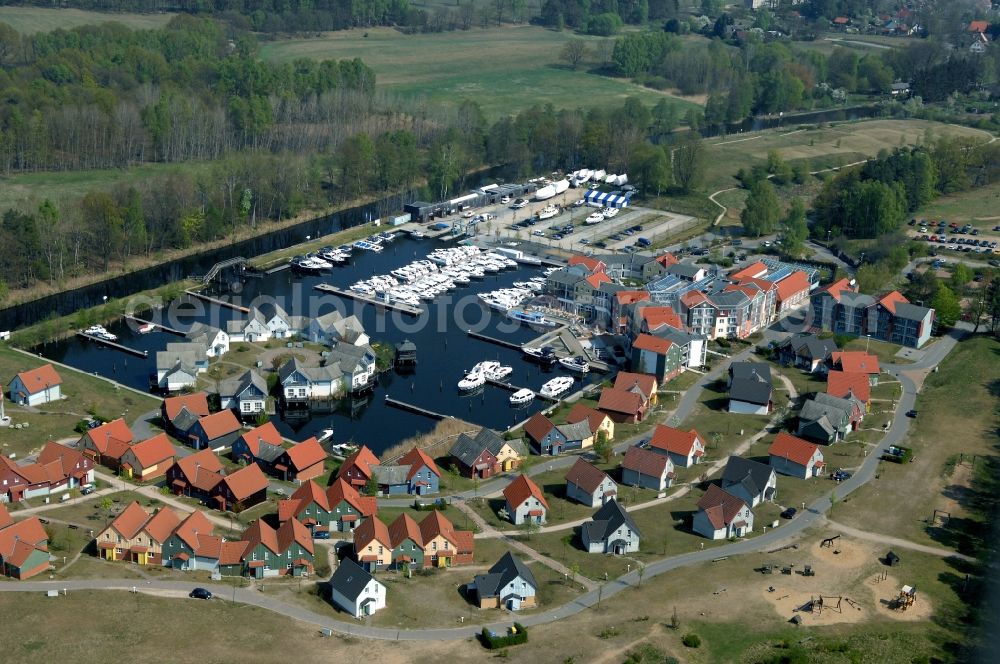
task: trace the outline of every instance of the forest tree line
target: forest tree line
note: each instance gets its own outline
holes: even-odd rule
[[[957,193],[1000,181],[1000,145],[995,143],[983,144],[973,138],[939,138],[920,147],[898,149],[890,153],[885,152],[862,165],[848,169],[827,180],[813,203],[815,214],[814,232],[821,237],[828,235],[850,238],[873,238],[899,230],[908,216],[916,212],[938,195]]]
[[[948,48],[935,41],[921,41],[905,47],[860,56],[855,50],[837,47],[828,56],[816,50],[807,50],[786,42],[750,40],[729,44],[721,40],[693,44],[665,31],[630,32],[617,38],[612,57],[614,71],[649,86],[661,89],[676,89],[687,95],[708,95],[703,119],[707,126],[738,122],[750,116],[829,106],[856,94],[886,97],[893,82],[908,82],[914,96],[925,102],[939,102],[958,92],[968,92],[997,81],[1000,70],[1000,50],[994,48],[991,56],[984,57]]]

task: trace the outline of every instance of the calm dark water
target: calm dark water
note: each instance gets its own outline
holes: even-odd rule
[[[482,360],[497,360],[514,368],[511,383],[536,390],[555,375],[572,375],[558,367],[549,372],[523,360],[520,351],[468,337],[467,329],[520,344],[530,341],[544,332],[512,323],[480,306],[476,293],[506,287],[540,273],[538,268],[521,267],[485,277],[430,303],[424,316],[415,317],[389,312],[315,291],[312,286],[324,282],[344,287],[373,274],[382,274],[424,256],[443,243],[399,238],[379,254],[356,250],[349,265],[322,274],[305,276],[286,270],[259,278],[249,278],[218,297],[246,306],[254,302],[277,301],[289,314],[316,316],[335,309],[358,316],[372,340],[391,344],[410,338],[418,347],[418,365],[411,374],[383,373],[375,390],[364,398],[344,398],[337,412],[315,415],[310,419],[273,420],[282,433],[299,440],[330,426],[335,430],[333,442],[353,441],[366,444],[377,453],[408,437],[432,429],[436,420],[385,404],[385,396],[501,431],[540,410],[544,404],[538,399],[526,408],[510,408],[507,390],[488,386],[472,396],[460,394],[455,386],[465,370]],[[155,372],[155,352],[182,338],[159,330],[142,336],[123,321],[108,327],[124,345],[151,353],[146,359],[75,338],[35,348],[47,357],[143,390],[148,388],[149,375]],[[186,303],[172,302],[161,312],[163,323],[185,330],[195,320],[220,325],[241,314],[228,308],[197,302]]]

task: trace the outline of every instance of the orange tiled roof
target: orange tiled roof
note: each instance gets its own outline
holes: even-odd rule
[[[879,299],[879,303],[885,307],[889,312],[895,315],[896,311],[895,305],[898,303],[908,303],[909,301],[899,292],[894,290],[886,294]]]
[[[801,466],[807,466],[809,462],[813,457],[819,446],[785,432],[779,432],[769,449],[769,455],[785,458]]]
[[[536,441],[540,441],[554,428],[554,424],[541,412],[537,412],[523,426],[523,431]]]
[[[795,271],[787,277],[777,282],[777,298],[778,302],[782,302],[803,291],[808,292],[810,285],[807,273],[800,271]]]
[[[534,497],[544,506],[548,508],[547,502],[542,491],[532,480],[525,475],[521,474],[503,490],[503,494],[508,503],[516,508],[529,498]]]
[[[748,278],[754,278],[759,277],[768,272],[768,268],[764,263],[757,261],[745,267],[730,273],[729,278],[734,281],[739,281]]]
[[[381,544],[387,548],[392,548],[391,540],[387,526],[375,516],[363,521],[353,532],[353,540],[356,552],[360,552],[364,547],[373,542]]]
[[[596,259],[578,254],[571,256],[568,262],[569,266],[580,264],[582,265],[592,272],[603,270],[605,267],[604,263]]]
[[[207,396],[205,392],[199,392],[192,394],[165,398],[163,402],[163,406],[166,417],[170,420],[174,419],[184,407],[195,416],[202,417],[209,415],[209,410],[207,400]]]
[[[131,450],[143,468],[152,466],[176,456],[176,451],[166,435],[162,433],[143,441],[135,444],[131,446]]]
[[[831,359],[834,365],[839,367],[842,371],[853,373],[876,374],[880,372],[879,362],[877,356],[869,354],[863,351],[836,351],[831,354]]]
[[[642,408],[644,400],[641,395],[635,393],[627,390],[611,388],[604,388],[601,393],[598,404],[600,409],[634,416],[639,413]]]
[[[365,517],[374,515],[377,511],[376,498],[368,496],[361,496],[357,490],[341,478],[338,478],[333,484],[328,487],[326,493],[328,502],[330,509],[334,509],[338,506],[340,502],[345,501],[360,512]]]
[[[649,306],[641,309],[640,314],[641,318],[646,324],[648,330],[654,330],[663,325],[666,325],[674,329],[683,330],[684,326],[682,319],[670,306]]]
[[[594,492],[608,476],[606,473],[582,458],[577,459],[566,475],[566,480],[574,484],[589,493]]]
[[[148,519],[143,528],[155,542],[163,544],[177,528],[180,525],[181,521],[177,514],[172,510],[168,508],[163,508]]]
[[[99,453],[103,455],[119,457],[113,454],[109,454],[109,447],[112,441],[117,441],[120,445],[113,451],[120,451],[117,449],[121,444],[128,445],[134,441],[134,435],[124,419],[118,417],[118,419],[105,423],[88,431],[85,436],[90,438]]]
[[[613,388],[627,390],[637,386],[647,398],[651,397],[657,388],[656,378],[652,375],[632,372],[618,372]]]
[[[149,519],[149,515],[138,502],[133,501],[108,525],[126,539],[130,539],[140,532],[140,531]]]
[[[835,397],[846,398],[851,395],[863,402],[867,403],[870,398],[870,384],[867,374],[832,370],[827,374],[828,382],[827,393]]]
[[[59,375],[51,364],[47,364],[35,369],[18,373],[17,376],[29,394],[36,394],[48,388],[61,385],[62,381]]]
[[[363,473],[363,475],[370,478],[372,474],[371,466],[381,465],[377,456],[366,446],[364,445],[345,460],[338,472],[338,477],[344,476],[348,468],[355,467]]]
[[[694,429],[686,431],[665,425],[658,425],[649,443],[650,446],[683,456],[689,456],[696,445],[697,441],[704,441],[703,437]]]
[[[399,459],[399,465],[410,465],[410,471],[407,478],[409,480],[418,472],[422,466],[426,466],[432,473],[440,477],[441,473],[433,459],[421,449],[414,447]]]
[[[225,477],[221,480],[227,485],[235,500],[240,501],[245,499],[262,490],[266,490],[269,483],[267,478],[257,464],[251,464]]]
[[[302,470],[310,467],[318,463],[324,462],[327,457],[326,453],[315,437],[310,437],[286,450],[287,456],[296,470]]]
[[[423,541],[420,528],[416,522],[409,514],[403,513],[389,526],[390,545],[394,548],[406,539],[410,539],[419,546],[423,548]]]
[[[277,430],[272,422],[269,421],[264,424],[256,427],[247,432],[243,433],[241,437],[250,451],[254,456],[258,456],[260,452],[260,443],[263,442],[277,447],[281,447],[283,442],[282,436]]]
[[[670,340],[658,337],[648,334],[640,334],[632,346],[641,350],[647,350],[659,354],[666,353],[673,344]]]
[[[210,441],[234,432],[240,430],[241,426],[233,412],[228,408],[217,413],[200,418],[199,423]]]
[[[592,433],[596,433],[600,427],[608,417],[607,415],[586,405],[581,403],[576,403],[567,416],[566,421],[570,424],[574,424],[585,419],[587,420]]]

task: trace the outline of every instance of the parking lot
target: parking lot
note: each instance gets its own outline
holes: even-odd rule
[[[493,230],[503,236],[529,238],[542,244],[580,251],[590,249],[625,250],[629,247],[641,248],[643,237],[653,243],[665,235],[680,230],[695,220],[691,217],[637,206],[622,208],[619,212],[599,217],[601,209],[577,203],[585,190],[570,190],[559,196],[543,201],[531,201],[519,210],[501,206],[492,212],[497,215]],[[537,218],[538,212],[550,205],[557,206],[558,214],[543,221]]]
[[[1000,252],[998,248],[1000,244],[1000,226],[994,226],[992,232],[978,229],[969,224],[960,227],[956,222],[949,223],[945,220],[930,222],[919,221],[914,219],[910,221],[910,236],[919,241],[928,242],[936,251],[946,250],[964,254],[985,254],[991,256]]]

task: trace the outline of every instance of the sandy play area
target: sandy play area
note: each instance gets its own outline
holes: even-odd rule
[[[781,616],[789,620],[794,616],[799,616],[803,624],[820,625],[861,622],[876,615],[899,620],[913,621],[927,619],[932,613],[930,602],[918,592],[914,603],[904,611],[890,608],[891,604],[899,595],[902,583],[890,574],[883,580],[877,580],[887,569],[877,560],[883,548],[876,544],[839,537],[830,547],[823,547],[818,540],[809,548],[807,556],[797,557],[800,562],[794,565],[791,576],[776,569],[772,575],[762,575],[759,584],[761,596]],[[811,565],[816,576],[802,575],[805,565]],[[781,566],[787,565],[777,553],[774,562]]]

